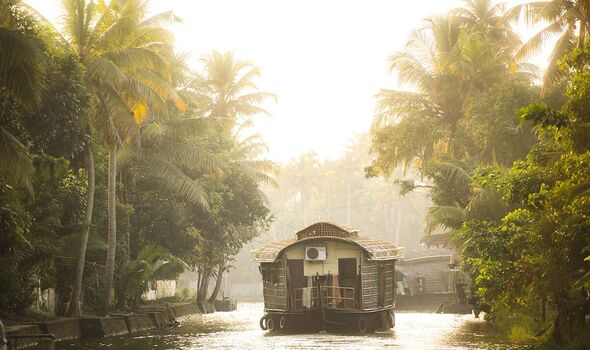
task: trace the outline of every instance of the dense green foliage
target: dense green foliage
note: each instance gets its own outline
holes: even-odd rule
[[[2,227],[0,263],[3,267],[3,272],[0,276],[0,311],[9,314],[22,311],[31,304],[35,296],[33,288],[37,287],[45,288],[65,285],[71,282],[60,273],[65,265],[71,265],[75,258],[67,248],[67,242],[75,237],[79,231],[79,221],[83,215],[85,187],[83,174],[76,174],[70,169],[68,161],[47,156],[35,156],[34,163],[36,174],[33,183],[34,195],[13,188],[3,183],[0,197],[2,214],[1,223]]]
[[[426,179],[425,184],[402,178],[396,180],[402,194],[426,186],[434,204],[427,213],[427,234],[439,228],[445,228],[452,244],[461,252],[464,269],[471,274],[473,297],[490,308],[488,316],[513,333],[515,341],[546,339],[558,344],[583,342],[584,316],[590,308],[590,268],[588,260],[590,236],[590,143],[589,132],[590,80],[588,50],[583,49],[587,28],[587,1],[534,3],[516,7],[505,12],[484,0],[466,2],[466,8],[452,11],[444,18],[427,21],[425,28],[411,35],[406,51],[392,55],[390,66],[400,74],[400,82],[409,84],[417,93],[403,90],[383,91],[378,96],[379,107],[373,130],[373,148],[378,157],[367,170],[367,175],[391,176],[398,165],[412,166]],[[519,48],[510,40],[509,27],[502,27],[504,35],[497,35],[498,26],[469,26],[464,20],[469,13],[494,13],[508,20],[523,12],[529,19],[550,21],[549,27]],[[540,88],[535,86],[531,67],[514,63],[541,45],[549,32],[563,35],[554,50],[550,68],[546,72],[542,98]],[[486,47],[497,53],[482,59],[463,59],[486,51]],[[577,22],[580,26],[577,35],[573,31]],[[424,47],[431,48],[428,55],[423,54]],[[416,46],[417,41],[431,45]],[[437,80],[445,81],[442,89]]]
[[[120,308],[127,308],[138,302],[153,280],[175,278],[185,270],[199,270],[203,281],[216,275],[218,284],[242,245],[251,240],[269,225],[270,214],[259,188],[259,182],[272,183],[273,164],[263,159],[264,144],[255,136],[244,135],[243,130],[255,115],[266,112],[258,105],[271,94],[258,91],[254,82],[260,72],[250,62],[237,59],[230,53],[213,53],[203,59],[202,71],[191,72],[182,56],[175,56],[173,38],[164,25],[178,20],[171,12],[146,18],[148,2],[132,0],[102,2],[63,0],[64,27],[62,34],[16,0],[2,0],[0,4],[0,248],[0,309],[2,317],[23,314],[37,299],[36,289],[55,288],[59,314],[104,313],[115,303]],[[216,298],[219,291],[216,287],[210,298]],[[201,293],[209,298],[206,287]]]

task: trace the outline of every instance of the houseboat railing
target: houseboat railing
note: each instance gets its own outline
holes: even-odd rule
[[[322,286],[321,289],[322,297],[322,301],[325,308],[332,309],[355,309],[355,287],[342,287],[326,286]]]
[[[294,310],[299,310],[312,309],[316,308],[319,304],[319,292],[317,287],[306,287],[302,288],[298,288],[293,290],[294,295],[292,301],[293,301],[292,308]],[[310,296],[310,307],[304,307],[303,302],[303,298],[305,290],[309,290]]]

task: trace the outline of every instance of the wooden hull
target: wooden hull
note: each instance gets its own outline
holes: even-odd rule
[[[304,311],[289,311],[265,310],[265,314],[260,321],[260,325],[263,330],[272,331],[310,331],[314,332],[321,331],[348,331],[364,333],[371,333],[377,330],[381,331],[385,331],[389,330],[395,326],[395,317],[392,306],[379,309],[369,311],[355,310],[315,309]]]

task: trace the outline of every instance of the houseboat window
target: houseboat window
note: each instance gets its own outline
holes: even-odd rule
[[[288,259],[288,266],[289,272],[290,282],[293,288],[297,289],[298,288],[302,288],[307,286],[307,279],[304,274],[304,259]]]
[[[343,287],[355,287],[357,279],[357,272],[356,268],[357,264],[356,262],[356,258],[342,258],[338,260],[338,272],[340,279],[339,283]]]

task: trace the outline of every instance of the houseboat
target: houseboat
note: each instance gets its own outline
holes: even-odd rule
[[[427,236],[422,239],[422,247],[418,249],[406,250],[404,259],[397,264],[396,282],[396,310],[428,311],[433,312],[467,314],[472,313],[472,307],[468,302],[468,287],[470,283],[469,274],[460,270],[460,255],[449,244],[449,234],[437,234]]]
[[[300,230],[293,239],[274,242],[260,249],[252,250],[252,259],[259,264],[263,282],[264,314],[260,321],[261,329],[270,331],[308,328],[317,331],[344,328],[362,332],[372,332],[376,330],[388,330],[394,327],[395,262],[402,257],[403,250],[390,242],[360,235],[358,231],[344,226],[326,222],[319,222]]]

